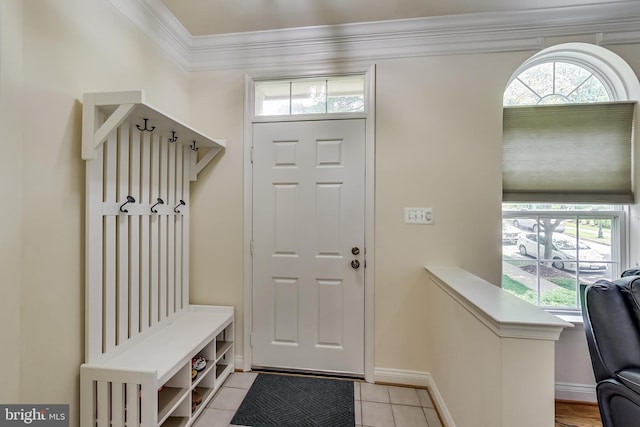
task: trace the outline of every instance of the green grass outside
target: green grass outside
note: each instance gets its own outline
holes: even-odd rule
[[[602,233],[602,238],[598,238],[599,230],[599,226],[597,225],[587,224],[581,223],[579,227],[580,229],[580,238],[600,243],[606,245],[611,245],[611,233],[610,229],[603,226]],[[577,233],[576,230],[576,225],[575,221],[568,220],[564,222],[565,226],[565,230],[564,234],[570,236],[575,237]]]
[[[540,305],[548,307],[562,307],[575,308],[577,305],[575,287],[575,282],[571,288],[565,288],[568,284],[567,280],[572,280],[567,278],[557,278],[563,284],[557,283],[559,287],[552,290],[543,292],[540,299]],[[534,305],[537,305],[536,293],[525,285],[513,279],[507,275],[503,275],[502,286],[504,290]]]
[[[507,275],[503,275],[502,288],[506,291],[513,294],[518,297],[532,304],[537,304],[537,299],[535,293],[531,289],[520,282],[513,279]]]
[[[575,284],[576,284],[575,279],[568,277],[554,277],[546,279],[554,283],[562,288],[573,291],[576,289]]]

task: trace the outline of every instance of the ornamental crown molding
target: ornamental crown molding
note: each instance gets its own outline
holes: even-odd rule
[[[480,13],[298,28],[202,36],[192,36],[160,0],[108,0],[154,40],[179,64],[189,71],[229,69],[258,70],[287,66],[301,66],[342,62],[368,62],[385,59],[437,55],[535,50],[544,48],[545,37],[584,35],[594,35],[596,43],[603,46],[617,44],[640,43],[640,2],[635,0],[607,3],[510,12]]]

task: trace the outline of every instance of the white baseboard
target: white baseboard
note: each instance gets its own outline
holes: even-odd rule
[[[597,402],[595,385],[570,383],[561,383],[557,382],[555,385],[555,398],[559,400],[566,400],[586,402]]]
[[[419,371],[404,370],[385,368],[374,368],[374,381],[377,382],[422,387],[428,387],[435,406],[441,417],[445,427],[456,427],[455,423],[430,373]]]
[[[374,382],[387,383],[424,387],[429,386],[429,380],[430,374],[426,372],[383,368],[376,367],[374,370]]]
[[[235,368],[235,370],[240,370],[240,371],[244,370],[243,366],[244,360],[242,355],[240,355],[236,354],[234,358]]]

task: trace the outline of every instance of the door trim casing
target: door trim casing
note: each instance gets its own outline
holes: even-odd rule
[[[243,155],[243,267],[244,271],[243,290],[243,371],[250,371],[252,367],[251,337],[253,304],[252,299],[253,281],[251,245],[253,233],[253,209],[251,151],[253,136],[253,123],[261,120],[254,120],[254,80],[270,78],[279,79],[291,76],[304,77],[334,75],[349,73],[365,73],[365,91],[366,113],[357,116],[366,118],[365,162],[365,259],[367,266],[365,277],[364,361],[365,381],[374,382],[374,278],[375,242],[374,238],[375,154],[375,64],[365,66],[343,66],[335,65],[327,70],[318,70],[307,72],[286,72],[263,74],[245,74],[245,83]],[[333,115],[324,115],[313,118],[318,119],[339,118]]]

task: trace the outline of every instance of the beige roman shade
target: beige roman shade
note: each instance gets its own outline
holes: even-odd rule
[[[503,114],[503,202],[618,203],[633,203],[632,182],[632,145],[635,102],[547,105],[505,107]]]

